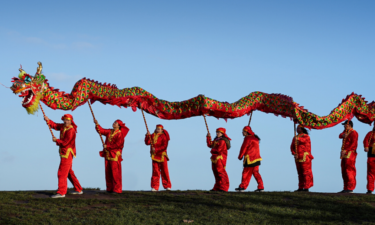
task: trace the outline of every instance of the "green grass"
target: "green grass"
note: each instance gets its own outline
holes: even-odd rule
[[[329,194],[307,193],[274,192],[254,193],[249,192],[239,193],[230,193],[199,191],[146,192],[126,192],[117,195],[100,192],[96,190],[85,190],[85,194],[80,196],[67,195],[66,199],[48,199],[48,195],[54,192],[0,192],[0,224],[186,224],[183,220],[193,220],[193,224],[360,224],[375,224],[375,196],[355,194]]]

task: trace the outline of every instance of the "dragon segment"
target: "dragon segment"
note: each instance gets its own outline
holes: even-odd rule
[[[41,101],[52,109],[73,110],[89,101],[93,102],[98,101],[104,104],[116,105],[120,107],[131,107],[135,112],[138,107],[146,112],[162,119],[182,119],[196,116],[207,115],[225,119],[240,117],[250,113],[255,110],[291,118],[298,123],[308,128],[318,129],[322,129],[334,126],[347,119],[352,119],[354,115],[360,122],[371,124],[375,119],[375,102],[368,103],[361,96],[353,93],[349,95],[327,116],[319,116],[310,112],[303,107],[293,101],[291,97],[280,94],[270,94],[259,92],[253,92],[237,101],[233,103],[221,102],[201,95],[185,101],[177,102],[171,102],[159,99],[150,93],[139,87],[119,89],[114,85],[99,82],[84,78],[78,81],[70,94],[55,89],[49,85],[48,81],[42,73],[42,65],[39,61],[39,66],[35,76],[31,76],[21,69],[18,79],[13,77],[11,90],[16,94],[21,93],[18,97],[23,97],[22,104],[29,114],[34,114],[38,109],[39,100]]]

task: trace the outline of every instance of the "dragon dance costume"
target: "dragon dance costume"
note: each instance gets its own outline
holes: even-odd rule
[[[229,189],[229,178],[226,171],[227,152],[230,147],[230,141],[231,139],[227,136],[225,128],[218,128],[215,132],[220,132],[224,135],[221,137],[217,137],[212,141],[210,136],[207,136],[207,145],[211,150],[211,154],[212,168],[215,178],[215,184],[212,190],[215,191],[223,191],[227,192]]]
[[[76,149],[75,142],[77,129],[77,125],[74,123],[72,115],[66,114],[61,118],[62,120],[66,119],[71,120],[71,125],[69,127],[65,127],[64,124],[60,124],[56,123],[51,120],[48,120],[48,123],[52,129],[60,131],[60,139],[56,139],[56,145],[60,147],[59,152],[61,158],[60,165],[58,171],[58,189],[57,194],[64,195],[67,193],[67,177],[73,185],[76,192],[81,192],[82,188],[72,169],[73,156],[76,157]]]
[[[291,144],[291,150],[292,154],[296,156],[295,159],[296,166],[298,175],[298,181],[299,179],[298,188],[299,190],[306,189],[304,190],[311,188],[313,185],[312,161],[314,158],[311,153],[311,141],[309,135],[304,133],[301,133],[294,137]]]
[[[129,131],[129,128],[125,126],[125,124],[120,120],[115,120],[121,128],[117,130],[111,129],[104,129],[99,125],[96,126],[98,133],[107,137],[105,143],[106,147],[103,151],[99,152],[100,156],[105,158],[105,174],[107,191],[109,192],[122,193],[122,172],[121,161],[123,161],[122,156],[122,151],[124,146],[125,138]]]
[[[370,131],[372,132],[368,132],[363,142],[365,148],[368,148],[368,152],[367,169],[367,190],[371,192],[375,191],[374,190],[375,174],[375,131]]]
[[[255,135],[250,126],[246,126],[243,130],[249,134],[245,137],[239,153],[238,159],[241,160],[243,159],[243,164],[244,168],[242,174],[242,180],[239,186],[242,189],[246,190],[248,186],[253,174],[258,184],[258,190],[263,190],[264,188],[262,178],[259,172],[260,161],[262,160],[260,155],[259,144],[259,140],[253,135]]]
[[[146,134],[145,141],[145,145],[151,145],[150,138],[153,144],[150,148],[151,157],[152,161],[152,167],[151,188],[159,191],[160,181],[160,176],[162,180],[162,184],[165,189],[171,189],[171,183],[169,175],[168,165],[167,161],[169,161],[169,156],[168,158],[167,151],[168,143],[170,139],[169,133],[164,128],[160,124],[155,127],[163,129],[163,133],[156,133],[156,131],[150,136]],[[152,147],[154,147],[155,151],[156,152],[152,153]]]
[[[357,153],[356,151],[358,143],[358,134],[352,127],[351,129],[345,130],[339,136],[339,138],[344,140],[343,141],[341,151],[342,151],[341,162],[342,177],[344,182],[344,190],[352,191],[355,189],[356,185],[356,169],[355,165],[356,161]],[[348,134],[346,138],[344,138],[344,133]]]

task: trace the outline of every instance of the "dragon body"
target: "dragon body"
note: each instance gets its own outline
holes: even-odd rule
[[[375,102],[367,103],[364,98],[359,95],[353,93],[349,95],[334,109],[326,116],[319,116],[310,112],[303,107],[293,101],[291,97],[280,94],[270,94],[259,92],[253,92],[233,103],[222,102],[200,95],[185,101],[177,102],[171,102],[159,99],[150,93],[139,87],[118,89],[116,85],[104,84],[88,79],[84,78],[77,82],[70,94],[55,89],[49,85],[48,81],[42,73],[42,64],[38,62],[39,66],[35,76],[31,76],[21,69],[18,78],[13,78],[11,90],[16,94],[22,93],[18,96],[23,97],[22,104],[29,114],[34,114],[38,109],[38,104],[41,101],[52,109],[73,110],[89,101],[93,102],[98,101],[104,104],[116,105],[120,107],[131,107],[135,112],[138,107],[148,113],[163,119],[182,119],[205,114],[206,115],[227,119],[240,117],[250,113],[255,110],[291,118],[298,123],[308,128],[318,129],[322,129],[334,126],[347,119],[351,119],[355,116],[360,122],[371,124],[375,119]]]

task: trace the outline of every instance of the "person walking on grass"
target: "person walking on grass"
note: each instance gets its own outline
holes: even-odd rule
[[[123,160],[122,155],[122,151],[124,147],[125,138],[129,131],[129,129],[121,120],[117,120],[112,124],[113,129],[103,129],[94,118],[94,122],[96,125],[96,129],[99,134],[106,136],[105,143],[103,147],[103,150],[99,152],[100,156],[105,158],[105,168],[106,188],[107,192],[112,193],[122,193],[122,168],[121,163]]]
[[[161,176],[163,187],[170,192],[171,188],[171,182],[170,180],[167,161],[169,161],[169,158],[167,154],[167,149],[170,138],[169,133],[165,130],[163,126],[159,124],[156,128],[153,134],[147,133],[145,139],[145,145],[151,145],[152,140],[152,146],[150,146],[150,150],[152,162],[151,191],[155,192],[159,190],[160,180]]]
[[[253,192],[263,192],[264,188],[262,178],[259,172],[259,167],[261,163],[262,159],[260,155],[259,144],[260,139],[252,130],[250,126],[245,126],[242,131],[243,136],[245,137],[239,153],[238,159],[241,160],[243,159],[243,164],[244,168],[242,174],[242,180],[240,186],[234,190],[240,192],[244,192],[247,188],[250,182],[252,176],[253,174],[258,184],[257,189]]]
[[[368,153],[367,168],[367,190],[368,190],[366,194],[370,194],[374,191],[375,173],[375,124],[374,122],[374,127],[372,131],[368,132],[363,142],[364,146],[364,151]]]
[[[291,150],[293,157],[294,155],[298,176],[298,189],[294,192],[309,192],[309,187],[310,189],[313,185],[312,160],[314,158],[311,153],[311,141],[307,129],[302,126],[298,124],[297,131],[298,135],[293,138],[291,145]]]
[[[50,197],[54,198],[63,198],[67,192],[67,180],[68,178],[73,185],[75,190],[70,194],[83,194],[82,188],[72,169],[73,156],[76,157],[76,149],[75,142],[77,130],[77,125],[74,123],[73,116],[69,114],[65,114],[61,119],[63,120],[63,124],[54,122],[45,116],[44,119],[49,125],[52,129],[60,131],[60,140],[54,137],[53,140],[59,148],[59,152],[61,160],[60,165],[58,171],[58,187],[57,194]]]
[[[344,189],[340,193],[352,193],[356,186],[356,168],[355,166],[357,154],[356,149],[357,151],[358,139],[358,134],[353,128],[353,122],[348,120],[343,123],[345,129],[339,136],[340,139],[343,139],[342,143],[341,154],[341,162],[342,176],[344,183]]]
[[[229,178],[226,171],[227,153],[230,148],[230,141],[231,139],[227,136],[225,128],[218,128],[216,131],[216,138],[212,141],[209,132],[206,139],[207,143],[207,147],[211,148],[211,152],[212,156],[211,155],[212,168],[215,178],[215,185],[211,191],[222,191],[227,192],[229,189]]]

